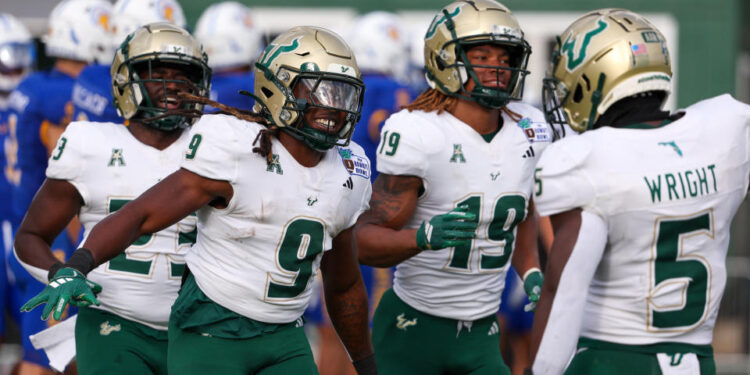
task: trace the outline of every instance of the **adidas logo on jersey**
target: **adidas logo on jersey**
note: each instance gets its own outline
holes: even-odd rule
[[[528,158],[535,157],[535,153],[533,147],[534,146],[529,146],[524,155],[522,155],[522,158]]]
[[[342,186],[347,188],[351,190],[353,190],[353,182],[351,177],[347,177],[349,178],[344,182]]]
[[[410,326],[415,326],[417,323],[417,318],[414,318],[410,320],[408,320],[404,317],[405,313],[401,313],[401,314],[397,316],[397,325],[396,323],[397,328],[402,329],[400,330],[405,330]]]
[[[487,335],[489,336],[494,335],[499,333],[499,327],[497,323],[498,322],[493,322],[489,330]]]
[[[119,324],[114,325],[110,325],[109,321],[104,321],[100,326],[100,335],[104,336],[108,336],[109,335],[113,332],[117,332],[121,331],[121,325]]]

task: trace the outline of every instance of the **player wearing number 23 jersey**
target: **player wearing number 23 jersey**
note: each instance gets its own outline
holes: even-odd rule
[[[76,271],[55,261],[44,242],[61,230],[76,212],[85,229],[85,239],[91,235],[93,227],[179,168],[189,137],[186,127],[193,121],[181,115],[160,116],[170,107],[197,110],[196,104],[176,101],[178,92],[207,96],[210,72],[199,43],[182,28],[157,22],[132,33],[118,51],[113,66],[115,105],[119,114],[129,121],[129,126],[108,122],[73,122],[64,131],[50,157],[45,180],[18,232],[16,247],[19,259],[42,281],[49,277],[51,285],[69,281]],[[122,253],[90,271],[87,282],[100,295],[92,307],[82,302],[75,324],[76,355],[79,374],[166,374],[167,361],[167,331],[171,305],[175,301],[185,267],[183,256],[195,241],[197,216],[189,212],[173,224],[135,237]],[[25,305],[24,309],[32,308],[39,303],[38,297]],[[51,306],[41,314],[45,319],[50,315]],[[136,101],[132,90],[138,90],[140,99]],[[80,249],[70,259],[80,258]],[[47,295],[49,286],[40,295]],[[60,309],[55,309],[56,320]],[[165,52],[163,45],[171,46]]]
[[[556,233],[547,271],[550,276],[545,283],[535,322],[533,345],[539,349],[532,370],[540,374],[670,374],[674,373],[715,374],[712,344],[714,326],[727,279],[726,263],[731,221],[747,193],[750,174],[750,107],[726,95],[699,102],[673,114],[659,110],[670,89],[671,71],[664,38],[645,18],[623,9],[604,9],[583,15],[562,34],[563,50],[586,35],[581,62],[564,53],[549,74],[546,109],[550,122],[561,122],[586,133],[552,144],[540,159],[536,200],[540,215],[550,215]],[[583,87],[578,98],[555,96],[569,88],[574,92],[581,76],[594,77],[589,90]]]

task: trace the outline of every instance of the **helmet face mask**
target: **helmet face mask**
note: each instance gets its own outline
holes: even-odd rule
[[[364,87],[355,58],[348,46],[339,36],[325,29],[314,27],[295,27],[275,39],[265,50],[256,64],[255,93],[257,97],[255,109],[282,130],[316,150],[323,151],[336,146],[345,146],[349,143],[352,132],[361,115]]]
[[[443,8],[434,18],[425,36],[425,75],[430,86],[447,95],[477,102],[484,107],[493,108],[501,108],[511,100],[521,100],[525,78],[528,73],[526,68],[531,50],[515,18],[507,8],[493,0],[479,0],[474,2],[461,1],[455,2]],[[506,66],[472,64],[467,54],[470,49],[479,45],[491,45],[503,48],[510,57],[510,64]],[[477,69],[494,70],[498,81],[495,87],[483,85],[477,74]],[[511,78],[505,88],[499,88],[500,77],[507,71]],[[465,85],[469,80],[473,81],[474,87],[471,91],[467,91]]]
[[[120,115],[127,119],[134,119],[149,126],[166,131],[186,127],[194,121],[179,113],[180,111],[196,113],[202,109],[202,105],[190,102],[184,102],[176,97],[178,92],[186,92],[199,96],[208,96],[210,85],[211,71],[207,64],[207,58],[197,41],[184,30],[167,23],[155,23],[143,27],[127,37],[118,50],[112,65],[113,93],[116,107]],[[170,69],[178,71],[177,77],[171,77],[164,71]]]
[[[671,89],[671,64],[664,37],[649,21],[637,14],[623,9],[602,9],[587,13],[568,27],[558,39],[543,87],[543,104],[548,123],[558,130],[566,124],[579,133],[594,127],[601,116],[617,101],[638,94],[650,92],[663,92],[662,98],[666,98]]]

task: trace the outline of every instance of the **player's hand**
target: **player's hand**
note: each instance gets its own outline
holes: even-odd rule
[[[528,272],[525,276],[523,281],[524,289],[528,297],[530,302],[524,306],[524,311],[534,311],[535,309],[541,293],[541,289],[544,279],[542,272],[538,269],[534,269],[530,272]]]
[[[469,245],[476,234],[475,234],[478,224],[476,215],[468,212],[468,206],[463,205],[445,214],[436,215],[428,221],[424,221],[417,231],[416,236],[417,246],[423,250],[436,250],[465,245]]]
[[[87,280],[83,274],[74,268],[65,267],[57,271],[43,291],[31,299],[21,307],[21,311],[26,312],[30,311],[38,306],[46,303],[41,318],[46,321],[54,309],[53,319],[60,320],[67,305],[70,304],[79,307],[88,306],[94,304],[99,306],[99,302],[94,295],[101,291],[101,286],[91,281]]]

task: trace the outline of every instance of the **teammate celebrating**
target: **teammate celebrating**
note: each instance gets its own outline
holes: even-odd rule
[[[380,174],[374,185],[370,211],[359,219],[356,236],[361,263],[388,268],[398,263],[393,289],[384,294],[375,313],[373,324],[373,341],[379,366],[386,373],[398,374],[485,373],[510,373],[499,351],[496,313],[511,257],[535,301],[542,278],[538,266],[534,212],[531,196],[536,158],[551,140],[551,132],[539,111],[528,105],[509,100],[520,99],[530,49],[514,16],[506,7],[492,0],[454,2],[443,8],[434,18],[425,36],[426,76],[431,87],[404,110],[390,117],[382,130],[377,163]]]
[[[662,34],[644,17],[623,9],[601,9],[586,14],[575,21],[561,34],[544,87],[545,111],[550,122],[567,123],[575,130],[585,133],[550,146],[540,161],[536,197],[540,214],[551,215],[555,234],[542,295],[534,322],[532,350],[536,355],[532,370],[538,374],[670,374],[675,373],[716,374],[711,344],[714,325],[726,280],[725,260],[728,248],[730,224],[748,190],[750,141],[750,107],[725,95],[702,101],[674,114],[660,110],[671,89],[672,72],[666,42]]]
[[[43,282],[67,271],[50,251],[51,240],[61,232],[72,216],[78,214],[88,236],[95,224],[141,194],[154,184],[179,168],[189,137],[186,127],[193,121],[183,116],[172,114],[175,110],[196,111],[201,105],[180,102],[177,93],[184,92],[207,97],[211,71],[200,45],[187,31],[167,23],[148,24],[130,35],[117,51],[112,68],[114,98],[118,113],[129,121],[127,127],[114,123],[73,122],[67,127],[50,159],[46,179],[32,203],[17,235],[15,246],[19,259]],[[90,282],[101,285],[100,305],[80,308],[75,326],[77,364],[79,374],[167,374],[167,331],[170,308],[176,298],[184,268],[184,254],[195,240],[196,216],[190,215],[163,230],[141,236],[122,253],[88,273]]]
[[[45,303],[45,316],[54,310],[55,317],[68,302],[79,304],[97,303],[85,274],[103,262],[114,257],[139,238],[169,226],[197,210],[198,240],[185,258],[189,273],[173,306],[169,326],[169,372],[182,374],[313,373],[317,371],[300,319],[311,296],[311,277],[322,270],[329,314],[359,373],[375,373],[374,355],[368,338],[367,301],[353,246],[352,226],[366,206],[370,195],[369,164],[360,147],[349,142],[353,127],[360,116],[363,86],[355,60],[348,46],[340,37],[322,28],[298,27],[281,34],[266,49],[255,66],[263,73],[256,76],[256,115],[235,111],[236,116],[208,114],[194,125],[181,168],[136,199],[96,225],[83,245],[53,276],[45,291],[28,303],[29,308]]]

